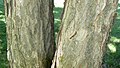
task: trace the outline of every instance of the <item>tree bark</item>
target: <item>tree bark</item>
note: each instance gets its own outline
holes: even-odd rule
[[[62,21],[61,29],[59,32],[58,40],[57,44],[58,48],[55,55],[51,68],[99,68],[103,67],[101,66],[102,62],[103,54],[105,51],[105,46],[107,42],[109,35],[110,30],[113,22],[114,16],[117,6],[117,4],[118,0],[66,0],[66,4],[64,13]]]
[[[53,0],[4,0],[5,4],[5,9],[7,29],[7,41],[8,51],[7,56],[10,64],[10,68],[50,68],[50,64],[51,65],[54,52],[54,36],[53,29],[54,31],[53,24],[53,12],[52,14],[53,8]]]

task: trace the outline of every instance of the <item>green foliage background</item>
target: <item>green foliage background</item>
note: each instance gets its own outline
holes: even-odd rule
[[[5,22],[4,9],[3,0],[0,0],[0,68],[7,68],[8,61],[7,60],[7,50],[6,37],[6,27]]]
[[[109,43],[107,45],[107,51],[105,55],[104,60],[103,60],[106,67],[107,68],[120,68],[120,2],[118,5],[117,13],[117,17],[116,18],[113,26],[112,29],[110,36]]]

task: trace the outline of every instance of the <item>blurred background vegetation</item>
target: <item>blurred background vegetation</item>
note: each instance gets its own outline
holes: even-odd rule
[[[103,61],[103,65],[104,63],[105,68],[120,68],[120,1],[118,7],[117,12],[117,16],[115,20],[115,22],[112,28],[111,34],[110,35],[110,39],[107,45],[107,51],[105,55]],[[0,0],[0,68],[7,68],[8,64],[7,57],[7,51],[6,36],[6,26],[5,22],[4,9],[3,0]],[[55,0],[54,5],[55,3],[54,11],[53,11],[55,19],[54,17],[54,24],[55,30],[54,28],[55,36],[56,36],[59,30],[61,20],[60,20],[63,8],[63,4],[64,0]]]
[[[7,50],[6,37],[6,29],[5,18],[4,14],[5,16],[4,9],[3,0],[0,0],[0,68],[7,68],[8,61],[7,60]]]
[[[110,38],[108,43],[107,46],[107,52],[106,53],[103,61],[105,61],[103,63],[105,64],[106,68],[120,68],[120,0],[119,1],[119,2],[117,10],[117,16],[115,20],[114,24],[112,28],[112,30],[110,34]]]

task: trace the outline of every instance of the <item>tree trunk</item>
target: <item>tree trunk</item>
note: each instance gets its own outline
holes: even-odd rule
[[[113,23],[114,16],[117,6],[117,0],[66,0],[63,18],[62,21],[61,29],[59,33],[58,40],[58,44],[57,42],[58,48],[56,52],[52,66],[52,68],[89,68],[101,68],[101,66],[104,50],[105,52],[105,46],[107,42],[112,23]]]
[[[51,62],[52,62],[52,58],[54,53],[54,44],[53,21],[53,12],[52,14],[53,8],[53,0],[4,0],[5,4],[5,10],[7,26],[7,40],[8,52],[7,54],[10,65],[10,68],[50,68]]]

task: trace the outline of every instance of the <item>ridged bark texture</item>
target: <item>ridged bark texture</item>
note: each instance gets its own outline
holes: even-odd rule
[[[10,68],[50,68],[51,62],[52,64],[52,59],[54,52],[54,44],[53,21],[53,12],[52,14],[53,8],[53,0],[4,0],[5,4],[6,23],[7,25],[7,41],[8,51],[7,56],[10,64]]]
[[[64,10],[65,10],[62,21],[61,29],[59,33],[58,42],[57,44],[58,48],[55,55],[53,63],[54,64],[50,67],[53,68],[101,68],[102,58],[103,58],[103,54],[108,37],[109,37],[109,33],[111,28],[112,22],[113,24],[114,14],[115,13],[117,6],[117,0],[66,0],[66,5]]]

